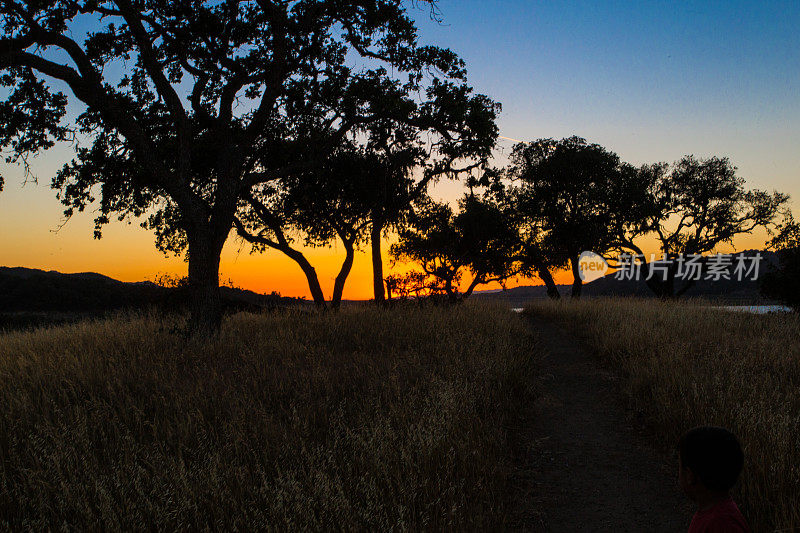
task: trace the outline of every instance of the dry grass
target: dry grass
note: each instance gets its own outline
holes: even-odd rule
[[[216,342],[188,345],[160,319],[150,315],[0,335],[0,528],[67,529],[393,529],[397,530],[485,528],[508,521],[509,480],[513,469],[508,426],[531,395],[531,342],[524,320],[497,306],[462,305],[454,309],[353,309],[334,314],[237,315],[227,320]]]
[[[675,443],[683,431],[693,426],[709,424],[728,427],[741,438],[746,454],[746,464],[736,496],[741,500],[743,510],[757,530],[800,530],[800,318],[796,315],[775,315],[761,316],[723,311],[691,304],[662,303],[651,300],[602,299],[579,302],[535,303],[526,312],[565,322],[586,334],[605,361],[624,376],[625,389],[634,409],[647,416],[666,443]]]

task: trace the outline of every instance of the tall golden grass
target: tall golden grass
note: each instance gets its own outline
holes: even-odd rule
[[[652,300],[600,299],[577,302],[540,302],[529,306],[525,312],[566,323],[575,331],[582,332],[606,362],[624,376],[624,388],[633,407],[650,419],[654,428],[667,443],[676,443],[682,432],[696,425],[719,425],[731,429],[742,441],[746,456],[746,463],[736,495],[755,530],[800,530],[800,318],[793,314],[759,316],[716,309],[695,304],[664,303]]]
[[[125,317],[0,336],[0,529],[242,529],[479,529],[506,524],[510,517],[509,492],[513,469],[509,427],[522,406],[530,403],[533,364],[530,332],[523,319],[495,305],[466,305],[450,308],[349,309],[336,314],[291,312],[261,315],[240,314],[227,319],[217,340],[187,343],[169,322],[155,316]]]

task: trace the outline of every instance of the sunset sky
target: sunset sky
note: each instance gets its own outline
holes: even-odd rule
[[[503,104],[499,125],[503,137],[525,140],[577,134],[617,152],[622,159],[635,164],[675,160],[687,154],[729,156],[751,188],[776,189],[800,199],[800,36],[800,2],[686,2],[677,7],[672,2],[543,2],[531,0],[441,0],[444,24],[430,22],[425,11],[417,11],[423,42],[451,48],[467,61],[472,86]],[[32,168],[40,183],[22,186],[23,174],[19,168],[0,165],[7,187],[0,195],[0,264],[69,272],[95,271],[127,282],[151,279],[158,273],[186,273],[182,258],[166,258],[153,247],[153,236],[137,224],[110,223],[102,240],[92,239],[92,212],[77,215],[62,227],[62,209],[49,185],[53,173],[72,155],[68,147],[60,146],[34,160]],[[222,280],[256,291],[277,291],[288,296],[309,296],[300,268],[277,252],[250,256],[249,248],[231,237],[222,257]],[[328,297],[342,256],[340,248],[309,251]],[[369,257],[359,254],[344,296],[355,300],[372,296]],[[453,201],[461,194],[461,185],[450,183],[437,186],[436,195]],[[737,242],[740,248],[762,245],[763,234]],[[511,141],[502,141],[498,158],[513,145]]]

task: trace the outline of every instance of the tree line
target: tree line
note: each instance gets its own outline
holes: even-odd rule
[[[182,254],[187,258],[191,331],[202,335],[220,326],[219,265],[222,248],[233,234],[249,243],[255,252],[274,249],[291,258],[304,273],[316,305],[338,307],[358,248],[371,249],[374,299],[381,303],[389,290],[441,291],[454,301],[468,296],[479,285],[520,275],[541,277],[553,298],[559,294],[550,272],[568,265],[576,274],[572,295],[580,295],[577,256],[583,249],[604,253],[625,249],[640,252],[636,243],[643,236],[656,235],[665,253],[703,253],[741,233],[772,225],[787,201],[786,195],[747,190],[728,159],[717,158],[633,167],[606,149],[576,137],[518,144],[506,168],[492,168],[500,104],[470,87],[465,63],[452,50],[421,44],[411,10],[420,7],[439,17],[435,0],[233,0],[218,2],[195,0],[44,0],[37,2],[0,0],[0,95],[0,142],[8,162],[27,165],[28,158],[61,142],[73,142],[75,155],[51,180],[67,216],[95,206],[95,238],[112,219],[142,218],[162,252]],[[339,243],[345,253],[330,299],[325,297],[314,266],[302,249]],[[422,270],[402,280],[383,273],[384,238],[396,234],[391,257],[415,261]],[[463,181],[469,191],[455,209],[429,197],[432,185],[446,179]],[[661,296],[681,293],[670,278],[651,287]]]
[[[561,296],[552,274],[554,270],[567,269],[572,273],[571,297],[580,297],[583,283],[579,263],[581,253],[588,250],[607,258],[611,266],[619,266],[616,259],[621,253],[638,257],[639,266],[653,294],[665,298],[682,296],[697,280],[678,277],[679,261],[671,261],[659,266],[662,275],[648,275],[651,267],[641,246],[644,239],[658,244],[659,259],[708,254],[722,244],[732,245],[735,237],[760,228],[786,235],[790,216],[787,194],[748,189],[729,159],[721,157],[701,159],[689,155],[671,164],[661,163],[636,166],[623,162],[614,152],[575,136],[561,140],[543,139],[515,145],[507,167],[487,170],[471,187],[455,212],[447,205],[426,199],[417,205],[391,251],[396,258],[420,263],[423,275],[413,273],[405,279],[392,279],[395,286],[424,284],[428,293],[442,293],[453,299],[468,297],[477,284],[505,280],[515,276],[537,276],[544,282],[552,299]],[[472,280],[462,294],[457,289],[465,276]]]

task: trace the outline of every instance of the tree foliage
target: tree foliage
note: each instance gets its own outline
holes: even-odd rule
[[[263,251],[266,247],[279,250],[297,262],[304,271],[316,305],[325,306],[325,299],[316,271],[304,254],[301,247],[314,247],[327,246],[334,242],[342,243],[346,256],[335,282],[331,303],[337,308],[341,301],[345,282],[353,263],[355,250],[365,237],[364,231],[370,220],[370,198],[376,172],[383,168],[377,159],[356,146],[344,146],[333,153],[318,167],[257,188],[246,198],[247,206],[241,210],[236,222],[239,235],[254,245],[254,251]]]
[[[796,312],[800,311],[800,226],[789,211],[785,211],[783,222],[779,226],[775,235],[769,242],[770,247],[776,250],[778,258],[778,265],[763,276],[761,286],[762,292],[768,297],[776,299],[793,308]]]
[[[22,154],[45,148],[65,135],[60,121],[68,101],[53,88],[67,86],[80,113],[73,126],[82,141],[75,158],[52,180],[69,215],[97,201],[96,234],[112,216],[123,218],[151,213],[147,225],[156,232],[158,247],[168,251],[188,250],[189,278],[193,291],[193,326],[197,331],[214,329],[219,323],[219,257],[241,203],[256,188],[317,166],[344,140],[378,119],[402,121],[409,115],[399,98],[418,91],[439,95],[441,101],[460,105],[465,71],[463,63],[449,50],[419,45],[416,29],[401,0],[353,0],[332,2],[323,0],[252,0],[217,2],[194,0],[159,2],[152,0],[48,0],[32,3],[4,0],[0,21],[0,70],[19,87],[0,109],[5,126],[0,139]],[[441,105],[428,118],[436,122],[450,111]],[[439,72],[443,75],[426,84],[426,72]],[[13,111],[23,110],[14,121]]]
[[[385,170],[378,179],[381,185],[374,189],[370,239],[372,254],[374,297],[377,303],[384,299],[381,241],[387,231],[397,230],[405,224],[412,205],[426,194],[430,185],[442,178],[457,179],[486,166],[497,140],[498,130],[495,121],[501,106],[483,95],[473,95],[469,86],[463,85],[460,90],[452,93],[429,93],[427,102],[415,108],[412,114],[419,119],[402,124],[395,121],[376,122],[369,130],[367,148],[379,155],[385,164]]]
[[[419,300],[430,298],[434,298],[446,294],[441,280],[434,278],[422,271],[410,271],[403,274],[395,274],[391,275],[386,278],[386,285],[389,301],[397,300],[406,301],[412,298]]]
[[[517,217],[526,254],[526,263],[547,277],[545,270],[569,265],[574,273],[573,297],[579,296],[582,283],[578,269],[578,259],[581,252],[588,250],[603,254],[612,250],[619,238],[632,228],[639,228],[648,207],[646,183],[632,166],[622,162],[618,156],[597,144],[591,144],[579,137],[570,137],[562,140],[540,139],[531,143],[519,143],[512,151],[510,164],[505,174],[513,186],[507,194],[516,207]],[[549,282],[551,293],[556,287]]]
[[[365,239],[363,233],[369,225],[375,268],[382,294],[383,280],[380,244],[385,229],[402,225],[412,202],[426,193],[428,184],[442,176],[454,177],[484,163],[489,156],[497,135],[495,119],[499,106],[484,95],[476,94],[461,79],[457,85],[442,80],[440,74],[428,81],[424,99],[397,84],[385,86],[383,95],[391,107],[404,110],[398,117],[377,120],[353,135],[348,135],[332,155],[317,168],[287,174],[277,181],[255,189],[240,210],[240,218],[248,222],[239,226],[239,233],[250,242],[280,250],[298,263],[306,275],[315,303],[324,305],[324,297],[315,271],[298,247],[291,247],[291,232],[303,234],[306,245],[326,246],[338,241],[344,246],[346,257],[335,283],[331,302],[334,307],[339,306],[345,281],[352,265],[355,250]],[[449,83],[450,89],[441,89]]]
[[[515,229],[509,222],[500,206],[488,199],[469,194],[459,202],[459,210],[455,212],[449,204],[425,198],[419,202],[410,219],[408,226],[400,230],[398,242],[391,246],[391,253],[396,261],[412,261],[419,265],[425,274],[436,280],[451,300],[456,300],[469,297],[477,286],[493,282],[503,282],[516,274],[513,248],[518,243]],[[461,283],[467,275],[472,276],[462,294]]]
[[[8,68],[0,77],[0,89],[8,90],[9,94],[5,101],[0,101],[0,150],[5,151],[5,163],[23,163],[28,173],[28,156],[36,154],[53,146],[56,141],[68,139],[69,131],[61,123],[65,110],[66,98],[62,93],[49,91],[45,83],[36,77],[33,69],[26,67]],[[0,191],[3,191],[4,177],[0,175]]]
[[[777,217],[787,204],[789,197],[785,194],[745,188],[745,180],[737,175],[737,171],[728,158],[714,157],[703,159],[687,156],[672,165],[659,164],[642,167],[641,174],[646,176],[651,208],[642,225],[630,229],[620,243],[621,247],[641,255],[646,270],[648,266],[648,259],[637,244],[636,238],[647,235],[655,237],[664,256],[674,258],[681,254],[707,254],[723,244],[733,246],[735,236],[751,233],[758,228],[770,230],[775,229]],[[677,262],[671,262],[665,279],[654,276],[647,283],[657,295],[664,297],[680,296],[695,283],[690,279],[676,287]]]
[[[581,251],[592,251],[613,260],[614,255],[621,252],[639,255],[648,285],[658,295],[664,297],[681,296],[694,282],[689,280],[680,287],[674,286],[679,262],[670,263],[664,279],[650,273],[650,264],[640,245],[642,240],[655,238],[664,257],[673,259],[680,254],[708,254],[724,243],[732,246],[734,237],[752,232],[758,228],[774,229],[777,215],[785,207],[788,197],[782,193],[747,189],[728,158],[713,157],[703,160],[688,155],[672,165],[661,163],[636,167],[621,161],[617,155],[596,144],[590,144],[577,136],[557,141],[546,139],[517,145],[512,153],[510,166],[495,175],[506,187],[498,186],[508,204],[513,207],[525,254],[522,262],[546,281],[551,297],[558,294],[549,271],[570,265],[573,275],[573,296],[580,295],[581,281],[578,260]]]

